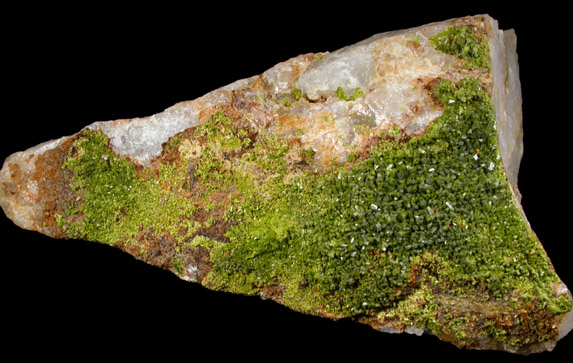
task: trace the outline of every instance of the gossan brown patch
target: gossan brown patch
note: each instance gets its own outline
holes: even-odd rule
[[[37,223],[44,226],[44,233],[57,238],[67,238],[67,234],[57,226],[55,215],[65,215],[68,208],[78,196],[72,190],[70,186],[70,181],[73,176],[71,172],[62,168],[71,146],[78,137],[76,136],[69,138],[56,147],[37,156],[35,162],[35,172],[31,177],[37,183],[38,191],[38,199],[39,203],[42,207],[42,220]]]
[[[151,231],[146,231],[139,234],[137,243],[127,243],[124,241],[118,241],[114,247],[118,248],[140,260],[148,264],[164,269],[169,270],[182,277],[186,275],[194,281],[201,282],[213,268],[209,258],[209,253],[204,247],[191,247],[187,244],[181,245],[176,242],[175,238],[167,233],[157,235]],[[183,268],[183,271],[178,270],[177,262],[178,260]]]

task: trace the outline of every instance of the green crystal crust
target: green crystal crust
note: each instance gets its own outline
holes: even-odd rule
[[[489,69],[490,65],[489,47],[484,35],[477,35],[475,30],[471,27],[467,26],[453,26],[447,28],[442,32],[430,38],[430,40],[437,49],[445,53],[456,56],[468,62],[472,66],[481,67]]]
[[[494,106],[484,86],[471,77],[455,83],[447,79],[436,79],[428,90],[444,111],[421,136],[410,137],[397,125],[376,136],[376,145],[366,154],[356,153],[320,172],[313,167],[314,150],[302,148],[297,140],[306,130],[298,129],[286,138],[250,129],[247,115],[231,108],[214,109],[200,126],[182,132],[163,145],[163,154],[151,167],[136,167],[128,158],[115,155],[108,146],[109,140],[100,130],[84,130],[74,142],[62,167],[71,173],[71,186],[78,197],[65,214],[55,216],[59,226],[69,236],[140,249],[142,256],[150,249],[149,239],[159,239],[174,244],[167,266],[182,277],[191,265],[189,255],[208,255],[209,270],[197,280],[212,289],[250,295],[264,295],[300,312],[336,318],[352,317],[376,327],[423,328],[459,346],[470,347],[485,339],[518,347],[555,338],[554,321],[571,309],[571,296],[553,293],[560,282],[538,240],[526,222],[507,182],[498,148]],[[473,67],[489,68],[489,53],[485,39],[468,26],[454,26],[430,39],[438,50],[460,57]],[[358,89],[350,97],[340,88],[335,96],[351,103],[365,94]],[[306,102],[296,88],[282,104],[290,108],[294,102]]]
[[[113,245],[120,240],[135,242],[143,227],[158,233],[169,232],[179,238],[191,235],[198,227],[190,218],[196,210],[195,204],[180,196],[186,181],[186,174],[169,164],[161,165],[157,174],[153,175],[147,170],[138,173],[133,163],[124,158],[117,157],[108,147],[109,140],[101,131],[85,130],[73,144],[63,168],[73,171],[71,186],[81,197],[76,205],[69,205],[67,213],[69,217],[57,216],[58,223],[71,238],[81,238]],[[185,232],[180,237],[180,231]]]
[[[342,317],[368,313],[390,306],[411,288],[413,260],[425,253],[430,253],[443,263],[449,285],[461,289],[480,289],[494,298],[503,297],[517,287],[534,295],[541,291],[547,303],[555,307],[555,313],[562,313],[561,306],[567,306],[567,297],[551,298],[552,284],[559,281],[542,249],[518,209],[504,175],[498,151],[493,107],[488,96],[476,80],[466,79],[456,84],[444,80],[434,91],[445,107],[444,114],[420,137],[402,143],[388,136],[371,153],[370,157],[350,169],[341,168],[334,174],[302,177],[294,183],[277,185],[268,198],[254,198],[244,206],[240,223],[228,231],[232,243],[216,245],[210,249],[213,267],[206,286],[243,293],[258,294],[270,285],[284,289],[283,302],[297,309]]]

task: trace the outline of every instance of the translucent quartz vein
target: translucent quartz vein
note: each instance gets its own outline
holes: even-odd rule
[[[336,319],[351,318],[385,332],[428,333],[467,349],[498,349],[524,354],[551,349],[572,328],[571,293],[559,278],[521,210],[517,176],[522,153],[521,98],[514,31],[500,31],[495,20],[486,15],[449,20],[412,29],[378,35],[331,53],[303,54],[279,64],[260,75],[238,81],[192,101],[181,102],[154,116],[95,123],[75,134],[9,156],[0,172],[0,203],[6,215],[19,226],[58,238],[83,239],[113,245],[148,263],[171,270],[185,280],[201,283],[207,288],[268,298],[299,312]]]

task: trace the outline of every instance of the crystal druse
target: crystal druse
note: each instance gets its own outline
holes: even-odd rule
[[[6,215],[21,227],[59,238],[85,239],[115,246],[146,262],[171,270],[183,279],[217,290],[266,297],[299,312],[336,319],[351,318],[385,332],[429,333],[460,347],[474,349],[498,349],[524,354],[551,349],[571,328],[572,295],[561,281],[521,209],[517,177],[522,152],[521,99],[514,31],[499,31],[496,20],[486,15],[449,20],[402,31],[381,34],[331,53],[303,54],[279,64],[260,75],[239,81],[149,117],[95,123],[75,134],[9,156],[0,173],[0,203]]]

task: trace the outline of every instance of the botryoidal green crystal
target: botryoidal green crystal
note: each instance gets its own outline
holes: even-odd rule
[[[279,66],[263,75],[264,83],[251,79],[231,90],[215,90],[213,98],[186,106],[200,116],[168,136],[153,159],[137,161],[144,153],[117,146],[114,125],[95,124],[47,149],[41,159],[27,154],[7,160],[1,173],[3,210],[18,224],[57,237],[97,241],[122,249],[143,260],[167,268],[186,280],[198,282],[210,289],[269,298],[300,312],[332,318],[352,318],[386,332],[429,332],[460,347],[501,349],[522,353],[551,349],[561,333],[557,327],[572,309],[571,296],[524,217],[504,169],[492,91],[493,64],[488,43],[495,34],[490,17],[468,17],[428,29],[389,37],[330,54],[295,59],[303,70]],[[32,222],[22,218],[30,203],[14,202],[15,189],[26,191],[29,180],[35,182],[44,219]],[[329,74],[339,66],[362,75],[365,69],[376,69],[376,80],[353,83],[344,78],[326,85],[317,81],[320,69]],[[389,97],[386,84],[392,82],[405,99],[376,113],[359,111],[380,103],[378,98]],[[282,92],[272,93],[261,84],[290,80]],[[49,165],[54,182],[37,179]],[[57,184],[62,190],[54,202],[52,193],[41,193]],[[406,64],[414,77],[391,72]],[[383,51],[403,54],[397,64]],[[259,110],[267,108],[273,122],[264,121]],[[26,169],[34,161],[34,174],[13,172]],[[242,103],[224,101],[228,91]],[[331,139],[314,135],[339,135]]]

